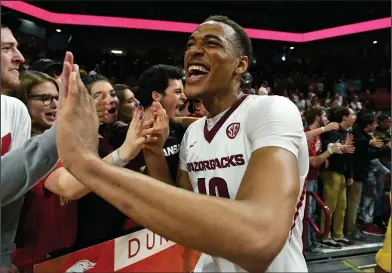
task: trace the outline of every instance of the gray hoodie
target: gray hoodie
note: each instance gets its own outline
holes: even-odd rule
[[[20,214],[21,209],[23,202],[23,195],[50,173],[55,168],[58,163],[58,157],[56,145],[56,127],[55,125],[38,136],[31,138],[24,143],[22,147],[10,151],[1,157],[0,203],[1,211],[1,256],[0,265],[12,265],[11,256],[15,248],[14,241]]]

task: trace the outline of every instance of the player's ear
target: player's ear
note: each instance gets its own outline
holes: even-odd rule
[[[241,56],[239,57],[238,57],[235,70],[238,74],[242,74],[245,73],[248,67],[249,60],[247,56]]]
[[[163,96],[160,92],[154,91],[152,93],[152,97],[153,101],[160,102],[161,102],[161,101],[163,97]]]

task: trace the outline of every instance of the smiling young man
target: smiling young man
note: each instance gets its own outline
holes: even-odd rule
[[[171,177],[175,180],[177,172],[181,142],[186,129],[178,121],[178,117],[179,108],[183,105],[186,100],[184,93],[184,88],[182,80],[183,76],[183,71],[179,68],[172,66],[160,64],[162,65],[156,65],[143,72],[139,79],[139,87],[138,98],[147,113],[150,111],[153,102],[159,102],[165,110],[169,118],[169,135],[163,146],[163,151],[170,171]],[[148,163],[151,157],[149,152],[144,151],[144,156],[147,163]],[[147,172],[152,172],[155,170],[147,170]],[[149,173],[154,177],[154,173]]]
[[[170,240],[205,253],[201,256],[194,271],[227,272],[307,272],[307,267],[302,252],[302,223],[304,211],[305,180],[309,164],[308,149],[300,114],[296,106],[286,98],[273,96],[246,96],[240,92],[240,77],[247,70],[252,51],[250,39],[238,24],[222,16],[212,16],[201,24],[190,37],[185,55],[186,83],[185,92],[187,96],[201,99],[209,113],[209,117],[200,119],[190,125],[183,139],[180,157],[180,166],[176,181],[183,189],[177,188],[134,172],[112,167],[102,162],[96,155],[96,133],[91,120],[96,119],[94,107],[77,75],[73,72],[70,78],[70,90],[59,118],[57,134],[59,154],[64,165],[86,186],[142,225]],[[158,124],[162,111],[158,106]]]

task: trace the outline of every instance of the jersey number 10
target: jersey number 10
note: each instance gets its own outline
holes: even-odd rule
[[[228,198],[230,199],[228,188],[226,181],[222,178],[218,177],[214,177],[209,180],[208,184],[209,190],[209,195],[212,196],[216,196],[224,198]],[[203,194],[207,194],[206,189],[206,183],[205,178],[198,178],[198,187],[199,193]]]

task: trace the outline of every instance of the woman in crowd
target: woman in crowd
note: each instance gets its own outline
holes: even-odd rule
[[[125,157],[121,152],[122,149],[126,149],[130,142],[125,141],[131,134],[130,126],[122,121],[119,121],[118,116],[120,109],[120,101],[116,94],[116,91],[108,79],[100,74],[91,73],[82,80],[94,101],[95,100],[97,108],[97,113],[100,120],[99,135],[99,143],[98,152],[101,158],[117,150],[120,158],[124,161],[123,166],[130,169],[140,172],[145,163],[140,149],[129,157]],[[78,235],[76,241],[76,248],[78,249],[90,246],[118,237],[124,234],[125,225],[128,228],[137,226],[134,222],[130,223],[125,215],[97,195],[90,193],[78,201]],[[133,112],[134,117],[136,112],[140,112],[142,107],[134,102],[134,106],[123,108]],[[121,115],[128,117],[125,121],[132,117],[128,112]],[[130,95],[124,88],[124,97]]]
[[[139,102],[136,98],[134,93],[129,86],[122,84],[117,84],[113,86],[116,93],[116,95],[119,101],[118,118],[118,120],[128,124],[130,123],[132,119],[133,113],[137,104],[139,104]]]

